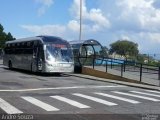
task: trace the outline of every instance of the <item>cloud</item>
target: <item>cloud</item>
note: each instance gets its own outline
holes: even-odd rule
[[[53,0],[37,0],[35,1],[49,7],[53,4]]]
[[[66,27],[61,25],[45,25],[41,26],[35,25],[22,25],[21,27],[25,29],[30,32],[31,32],[35,35],[53,35],[62,36],[66,30]]]
[[[160,4],[159,0],[93,0],[97,7],[87,7],[86,0],[82,0],[82,27],[82,39],[88,39],[93,38],[97,40],[104,45],[108,46],[117,40],[122,39],[128,39],[134,42],[138,43],[140,51],[144,53],[148,51],[153,51],[152,52],[156,53],[156,51],[160,51],[160,46],[159,48],[160,42]],[[22,25],[21,27],[29,31],[35,35],[45,34],[61,36],[65,38],[76,39],[79,35],[79,21],[80,11],[79,13],[80,5],[80,0],[73,0],[70,9],[71,20],[67,21],[66,24],[61,25],[57,24],[45,25],[39,26],[41,25]],[[47,8],[51,6],[54,0],[51,0],[52,2],[44,3],[41,2],[42,6],[48,6],[40,11],[43,15]]]
[[[122,10],[119,17],[117,18],[126,22],[132,21],[137,27],[138,25],[141,30],[155,31],[159,31],[160,29],[160,10],[154,8],[153,4],[154,2],[154,0],[133,0],[135,1],[131,0],[120,0],[122,1],[118,1],[117,4],[118,7],[121,7]]]
[[[65,35],[68,34],[70,34],[66,36],[71,36],[71,35],[75,36],[76,34],[78,37],[80,26],[79,19],[80,11],[79,13],[80,5],[80,1],[78,0],[74,0],[70,10],[71,14],[72,12],[73,17],[73,19],[69,21],[68,22],[66,25],[44,25],[40,26],[36,25],[21,25],[22,28],[25,29],[30,32],[34,33],[34,35],[38,35],[40,34],[45,35],[43,34],[54,35],[62,35],[63,32]],[[86,3],[86,1],[84,0],[82,0],[83,6],[82,4],[83,16],[83,21],[82,28],[83,32],[88,33],[97,32],[110,27],[110,23],[106,17],[104,16],[103,15],[102,11],[99,9],[92,8],[91,10],[87,10]],[[44,5],[39,9],[40,15],[44,14],[46,10],[46,8],[45,6],[49,7],[53,4],[53,0],[35,0],[38,2]],[[73,15],[74,13],[76,16]],[[91,24],[86,24],[89,23]]]
[[[155,47],[160,44],[159,40],[160,36],[160,21],[160,1],[158,0],[98,0],[100,9],[104,12],[104,16],[107,16],[112,25],[108,32],[107,30],[106,33],[106,37],[110,38],[106,43],[110,44],[110,40],[112,42],[116,39],[123,39],[123,36],[127,36],[128,38],[134,42],[138,43],[140,47],[140,50],[144,52],[147,51],[151,50],[155,52],[157,50],[160,48]]]
[[[107,18],[107,17],[104,16],[101,10],[102,9],[91,8],[93,9],[88,10],[86,6],[86,0],[82,0],[82,21],[84,25],[82,25],[86,27],[84,28],[89,28],[89,31],[93,31],[96,32],[105,28],[109,28],[111,26],[110,22]],[[80,18],[80,0],[74,0],[71,8],[70,9],[72,16],[74,16],[74,21],[78,21]],[[87,24],[90,22],[90,25]]]
[[[42,5],[41,6],[38,10],[38,16],[43,16],[41,15],[45,14],[46,10],[55,2],[52,0],[34,0],[38,3]]]
[[[160,1],[158,0],[106,0],[99,0],[99,3],[102,11],[105,11],[105,16],[108,16],[108,18],[112,25],[112,29],[117,30],[124,30],[136,32],[145,31],[149,31],[156,32],[160,30],[160,9],[155,8],[153,4],[156,2],[154,1]]]
[[[67,25],[69,29],[73,31],[78,32],[80,28],[79,22],[75,20],[70,20],[72,21],[69,21],[68,25]]]

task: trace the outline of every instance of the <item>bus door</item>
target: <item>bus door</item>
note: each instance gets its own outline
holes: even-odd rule
[[[44,44],[42,44],[38,41],[33,41],[35,42],[33,48],[33,54],[32,67],[32,71],[35,72],[42,71],[44,58],[43,45]]]
[[[38,47],[37,51],[38,49],[37,54],[37,69],[38,71],[42,71],[43,70],[44,62],[44,55],[43,44],[40,43],[38,46]]]

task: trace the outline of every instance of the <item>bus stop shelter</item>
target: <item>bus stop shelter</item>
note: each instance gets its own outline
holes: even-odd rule
[[[89,66],[94,65],[92,64],[98,65],[102,64],[104,57],[108,56],[107,55],[103,48],[103,47],[98,41],[91,39],[87,40],[70,41],[70,43],[72,47],[74,56],[75,68],[75,72],[76,72],[80,73],[82,68],[82,66]]]

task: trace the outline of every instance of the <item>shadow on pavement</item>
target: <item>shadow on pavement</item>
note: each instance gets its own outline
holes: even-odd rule
[[[26,71],[28,70],[15,69],[16,68],[11,69],[3,67],[4,69],[10,71],[17,72],[30,75],[34,75],[44,77],[68,77],[70,76],[62,73],[44,73],[36,72]]]

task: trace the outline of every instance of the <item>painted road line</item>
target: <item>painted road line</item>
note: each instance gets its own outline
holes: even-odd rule
[[[115,103],[111,102],[98,98],[86,95],[78,93],[73,93],[75,94],[71,94],[77,96],[91,100],[96,102],[110,106],[118,105]]]
[[[12,89],[4,90],[6,89],[0,90],[0,92],[21,92],[36,91],[51,90],[60,90],[75,89],[81,89],[96,88],[110,88],[114,87],[112,88],[116,87],[114,88],[123,87],[127,87],[125,86],[119,85],[115,85],[113,86],[78,86],[66,87],[62,87],[48,88],[40,88],[26,89],[20,89],[12,90],[14,89],[10,90]]]
[[[23,112],[19,110],[4,100],[0,98],[0,108],[3,110],[8,114],[19,114],[23,113]]]
[[[52,106],[37,99],[32,97],[26,96],[28,97],[20,97],[27,101],[43,109],[47,111],[58,111],[60,110]]]
[[[118,94],[130,96],[139,98],[152,101],[156,102],[160,101],[160,100],[157,99],[144,96],[138,95],[127,93],[115,91],[111,91]]]
[[[129,92],[136,93],[146,95],[150,96],[159,97],[160,97],[160,95],[153,94],[147,93],[136,91],[131,91]]]
[[[115,99],[121,100],[127,102],[134,104],[137,104],[141,102],[137,101],[125,98],[112,95],[104,93],[94,93],[102,96],[109,97]]]
[[[144,90],[148,92],[156,93],[160,94],[160,92],[158,91],[148,90]]]
[[[80,108],[90,108],[90,106],[85,105],[73,100],[60,96],[49,96],[56,99],[67,103],[73,106]]]
[[[119,87],[119,88],[123,87],[127,87],[128,86],[118,85],[110,85],[106,86],[85,86],[88,88],[110,88]]]

